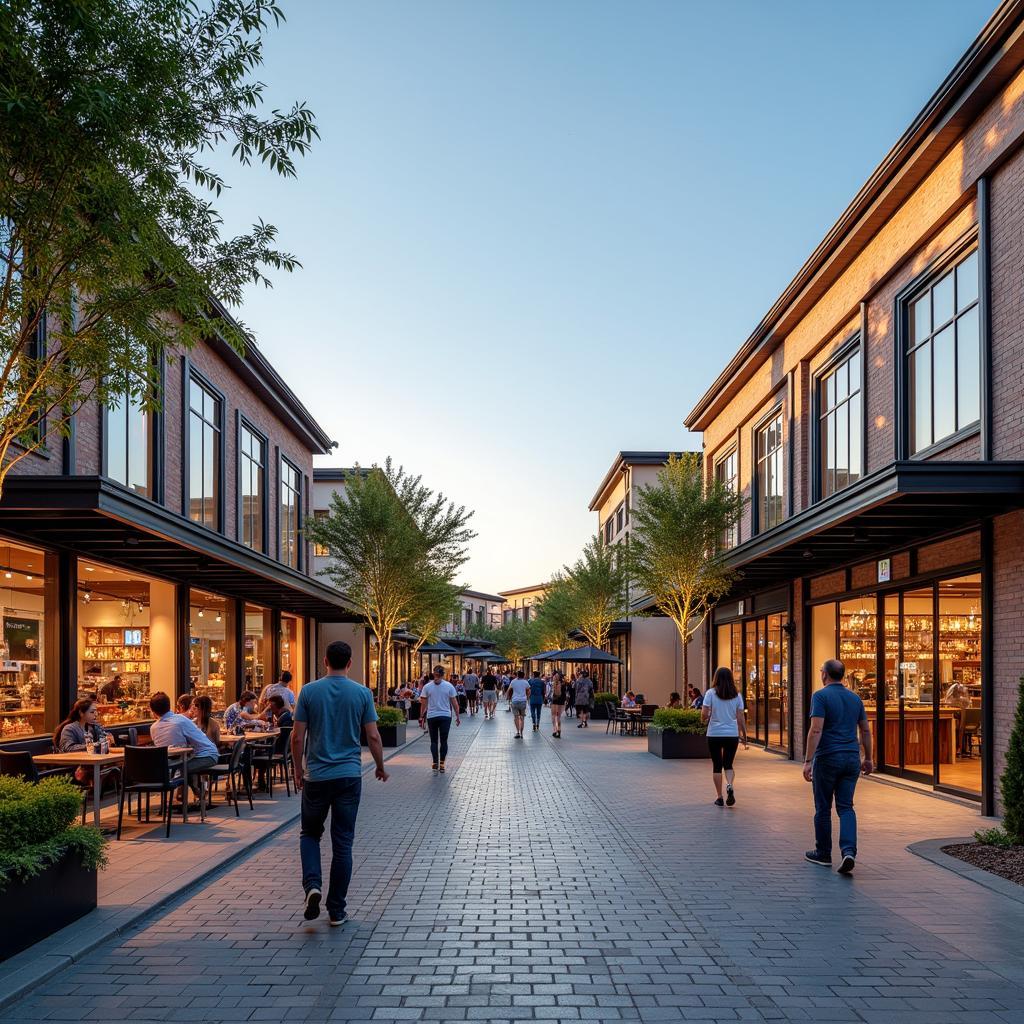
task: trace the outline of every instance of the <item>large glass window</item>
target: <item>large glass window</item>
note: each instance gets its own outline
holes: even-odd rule
[[[233,619],[234,602],[221,596],[193,588],[190,592],[190,620],[189,667],[190,685],[196,695],[210,696],[215,710],[221,710],[234,700],[234,683],[233,640],[235,635]]]
[[[45,652],[46,589],[45,582],[45,557],[43,551],[2,540],[0,544],[0,703],[0,740],[42,733],[51,725],[45,718],[47,707],[46,695],[47,671]],[[52,719],[56,708],[50,707]]]
[[[780,524],[784,517],[783,433],[783,419],[781,409],[770,421],[756,431],[757,525],[759,531],[766,531]]]
[[[137,400],[126,394],[111,399],[105,410],[104,436],[106,453],[106,476],[147,497],[152,495],[151,460],[152,444],[152,416]]]
[[[264,687],[273,681],[269,676],[270,654],[270,643],[272,636],[272,616],[270,610],[254,604],[245,604],[245,624],[243,682],[244,688],[260,693]]]
[[[825,497],[860,479],[862,472],[862,419],[860,385],[861,361],[860,351],[854,351],[850,356],[818,380],[819,421],[818,436],[820,472],[820,496]]]
[[[254,550],[264,551],[266,546],[264,515],[266,457],[266,443],[262,438],[243,423],[240,430],[239,449],[241,488],[241,542]]]
[[[285,564],[296,568],[300,567],[299,521],[301,508],[301,476],[297,468],[282,457],[281,465],[279,527],[280,535],[280,558]]]
[[[738,464],[737,451],[734,449],[715,464],[715,476],[717,481],[733,493],[738,492]],[[728,549],[733,547],[738,543],[739,535],[739,528],[738,523],[724,532],[721,541],[722,549]]]
[[[222,406],[219,398],[195,378],[191,378],[189,396],[189,515],[192,520],[212,529],[220,529],[221,453]]]
[[[909,301],[908,328],[908,392],[911,453],[917,453],[977,421],[980,414],[979,282],[977,252],[975,250]]]
[[[280,670],[291,672],[293,677],[293,690],[298,691],[305,681],[305,637],[304,633],[305,619],[282,612],[280,639]]]

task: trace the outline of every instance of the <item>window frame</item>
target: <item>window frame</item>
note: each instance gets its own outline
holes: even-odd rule
[[[264,554],[268,553],[269,541],[270,455],[271,451],[268,435],[256,427],[240,410],[236,410],[236,431],[235,435],[236,473],[235,533],[238,542],[249,549]],[[241,442],[243,429],[259,439],[263,445],[264,450],[263,479],[263,489],[261,505],[262,529],[261,547],[252,547],[244,540],[243,485],[243,454]]]
[[[811,416],[814,427],[811,433],[809,449],[812,504],[824,500],[847,489],[851,483],[828,494],[824,493],[821,462],[822,456],[822,419],[821,384],[855,354],[859,353],[861,362],[855,390],[851,390],[844,403],[848,404],[854,393],[860,397],[860,422],[855,425],[850,423],[850,438],[856,429],[861,448],[861,466],[858,481],[866,476],[865,426],[867,413],[865,399],[866,352],[862,334],[859,327],[811,377]]]
[[[225,530],[226,491],[225,486],[226,440],[225,420],[227,407],[226,396],[186,357],[182,362],[182,489],[181,511],[184,518],[198,526],[223,534]],[[190,385],[193,380],[212,395],[219,403],[219,442],[218,493],[216,505],[217,527],[211,527],[190,517],[190,451],[192,410],[190,400]]]
[[[314,542],[312,552],[313,558],[330,558],[329,549],[325,547],[321,547],[318,543]],[[315,520],[323,519],[329,517],[331,513],[331,509],[314,509],[312,514]]]
[[[300,468],[280,450],[278,454],[277,520],[276,524],[277,546],[277,560],[287,566],[301,572],[303,568],[303,552],[304,540],[302,526],[303,490],[302,486],[303,474]],[[289,467],[296,475],[296,484],[294,491],[296,496],[295,509],[295,564],[284,561],[283,555],[284,547],[282,543],[282,518],[281,513],[285,487],[284,466]]]
[[[739,466],[739,446],[734,442],[725,447],[721,454],[714,457],[713,462],[713,473],[715,481],[721,482],[718,469],[730,459],[734,459],[734,477],[735,485],[732,493],[740,493]],[[732,528],[733,539],[731,544],[722,544],[721,550],[731,550],[740,545],[740,530],[741,524],[739,519]]]
[[[772,406],[753,426],[751,436],[752,471],[751,476],[751,491],[753,499],[752,522],[752,536],[770,531],[783,523],[787,517],[785,510],[787,486],[785,454],[787,436],[783,399],[778,399]],[[783,457],[781,476],[782,481],[781,498],[784,511],[778,522],[766,527],[762,522],[760,494],[761,462],[758,451],[758,436],[777,420],[779,421],[781,441],[777,450]]]

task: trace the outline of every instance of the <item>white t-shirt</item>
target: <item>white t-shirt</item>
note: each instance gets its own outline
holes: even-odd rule
[[[452,717],[452,711],[450,700],[457,696],[455,688],[451,683],[444,681],[437,683],[431,681],[424,686],[421,693],[421,701],[425,699],[427,705],[426,718],[439,716]]]
[[[744,703],[741,695],[728,700],[723,700],[717,697],[714,689],[709,689],[705,694],[703,700],[703,708],[711,708],[711,716],[708,722],[707,737],[739,737],[739,730],[737,722],[738,715],[744,711]]]
[[[512,702],[526,702],[528,698],[529,684],[524,678],[512,678],[509,685],[511,696],[510,698]]]

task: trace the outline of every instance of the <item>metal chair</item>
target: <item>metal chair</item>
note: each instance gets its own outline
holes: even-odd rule
[[[0,751],[0,775],[21,778],[32,783],[37,783],[44,778],[71,774],[72,770],[64,767],[40,771],[34,763],[32,753],[28,751],[14,750],[16,751]]]
[[[243,763],[246,747],[245,741],[239,736],[232,748],[227,761],[190,773],[190,778],[208,779],[212,790],[222,779],[226,780],[231,791],[236,813],[236,817],[240,817],[239,806],[240,781],[244,784],[245,791],[248,797],[251,811],[253,808],[251,786],[246,784]]]
[[[141,818],[141,797],[144,793],[147,798],[147,821],[149,806],[149,797],[156,792],[161,795],[161,811],[166,823],[165,837],[169,838],[173,805],[172,795],[184,785],[183,777],[172,777],[168,747],[151,746],[127,746],[124,752],[123,776],[118,805],[118,820],[116,838],[121,840],[125,796],[134,792],[138,797],[138,811]],[[182,797],[187,800],[187,793]]]
[[[962,734],[961,753],[973,757],[974,743],[978,739],[980,746],[981,717],[981,708],[964,708],[961,713],[961,728]]]
[[[253,752],[252,761],[254,766],[265,771],[269,795],[273,798],[273,778],[275,768],[281,768],[289,798],[291,794],[289,772],[291,766],[290,745],[290,737],[292,730],[292,726],[282,726],[280,735],[274,740],[272,746],[270,742],[257,744]]]

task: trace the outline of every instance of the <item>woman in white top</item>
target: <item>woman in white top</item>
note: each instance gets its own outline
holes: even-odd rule
[[[703,697],[702,720],[707,723],[707,740],[713,763],[713,778],[717,794],[715,805],[735,805],[733,762],[741,737],[746,750],[748,746],[745,724],[744,702],[736,687],[732,672],[728,667],[719,667],[716,671],[711,685]],[[726,798],[723,802],[723,769],[726,782]]]

